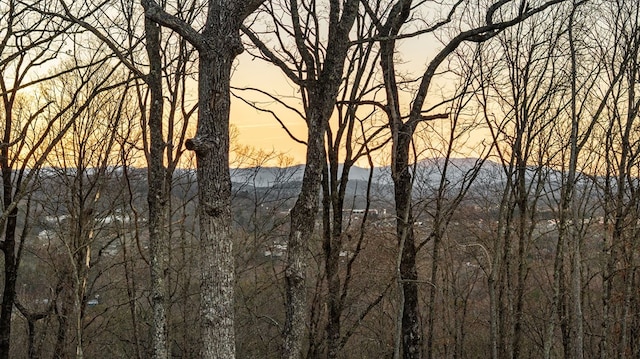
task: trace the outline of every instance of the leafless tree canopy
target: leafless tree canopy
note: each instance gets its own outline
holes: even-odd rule
[[[442,1],[380,0],[124,1],[0,0],[0,176],[2,183],[0,306],[0,358],[495,358],[630,358],[640,356],[640,252],[640,96],[640,4],[630,0],[446,0]],[[299,164],[283,142],[259,149],[234,124],[247,112],[255,125],[276,128],[307,151]]]

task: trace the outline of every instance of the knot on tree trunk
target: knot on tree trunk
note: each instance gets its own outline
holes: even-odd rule
[[[237,56],[243,53],[245,49],[239,35],[239,34],[238,30],[236,33],[231,34],[227,36],[228,45],[235,56]]]
[[[233,60],[237,56],[244,52],[245,48],[242,42],[239,34],[239,30],[232,33],[220,33],[212,38],[206,39],[205,42],[207,46],[201,56],[220,57]]]
[[[185,147],[189,150],[194,151],[197,155],[201,156],[205,156],[215,148],[218,144],[216,140],[210,137],[206,136],[198,136],[191,139],[187,139],[185,142]]]
[[[214,201],[216,202],[205,202],[202,204],[204,208],[203,208],[205,213],[209,216],[214,217],[219,217],[225,213],[225,208],[224,204],[218,201]]]

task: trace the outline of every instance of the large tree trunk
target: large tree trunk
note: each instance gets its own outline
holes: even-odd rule
[[[284,338],[283,357],[292,359],[301,357],[306,318],[306,291],[305,287],[306,277],[306,254],[311,236],[315,227],[322,171],[324,164],[324,136],[328,119],[327,107],[330,115],[333,104],[328,105],[314,101],[310,105],[311,110],[307,120],[308,126],[308,139],[305,170],[304,172],[301,191],[295,204],[291,211],[291,227],[287,245],[287,254],[285,275],[286,291],[286,319],[284,331]],[[316,101],[318,95],[314,95]]]
[[[301,193],[291,211],[291,228],[287,245],[287,257],[285,274],[286,290],[286,319],[284,333],[284,358],[299,358],[302,352],[302,344],[305,331],[306,315],[306,291],[305,287],[306,277],[306,253],[308,249],[308,242],[315,226],[315,216],[317,212],[321,165],[313,157],[317,156],[318,150],[323,151],[322,135],[320,135],[320,147],[311,143],[319,141],[309,141],[307,160]],[[323,130],[317,129],[312,132]]]
[[[200,230],[201,270],[201,326],[203,342],[202,358],[235,358],[235,352],[233,299],[234,295],[233,287],[235,274],[230,231],[231,215],[230,207],[231,183],[229,168],[229,136],[228,132],[230,105],[230,92],[229,85],[232,63],[238,52],[220,49],[214,51],[200,52],[199,79],[199,119],[196,137],[186,142],[187,148],[196,151],[199,206],[198,210]]]
[[[300,45],[306,43],[301,32],[296,34],[299,50],[306,53],[307,76],[314,79],[303,86],[307,93],[308,103],[306,110],[308,131],[306,161],[301,192],[291,212],[291,226],[288,242],[288,250],[285,275],[286,289],[286,317],[284,335],[283,357],[292,359],[301,357],[305,329],[306,305],[305,277],[307,245],[311,239],[316,221],[322,172],[326,164],[324,141],[327,126],[335,105],[337,96],[342,80],[345,61],[350,44],[349,35],[358,12],[358,1],[348,0],[340,6],[339,2],[333,2],[330,7],[330,19],[327,49],[322,68],[315,74],[315,66],[307,49]],[[334,319],[332,327],[328,329],[332,338],[339,337],[339,322],[336,328]],[[335,340],[331,350],[338,351]],[[331,289],[336,290],[334,276]],[[295,8],[295,1],[291,1],[292,8]],[[334,302],[333,311],[337,310]],[[299,15],[295,9],[294,14]]]
[[[240,39],[240,29],[243,20],[261,4],[264,0],[232,1],[208,1],[207,18],[203,30],[199,32],[180,19],[165,12],[154,0],[142,0],[146,17],[179,33],[197,49],[199,54],[198,103],[198,120],[196,137],[186,141],[185,146],[196,153],[199,204],[198,211],[200,232],[201,312],[202,358],[235,358],[234,311],[233,304],[235,271],[230,230],[231,218],[231,182],[229,170],[229,127],[230,105],[230,80],[233,61],[244,49]]]

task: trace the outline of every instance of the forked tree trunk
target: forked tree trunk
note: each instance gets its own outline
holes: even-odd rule
[[[314,230],[319,203],[319,195],[323,169],[326,164],[324,138],[329,120],[333,112],[342,79],[346,57],[350,46],[349,35],[358,13],[358,0],[347,0],[341,3],[337,1],[330,3],[330,19],[326,54],[321,68],[316,69],[310,50],[302,45],[307,41],[298,21],[294,21],[296,26],[296,42],[306,64],[307,78],[303,86],[309,102],[305,110],[308,129],[306,163],[300,195],[291,211],[291,226],[288,242],[288,248],[285,274],[286,294],[286,316],[284,332],[283,358],[292,359],[301,358],[307,313],[306,302],[306,252]],[[339,324],[327,330],[333,338],[339,335]],[[299,16],[295,1],[290,1],[294,18]],[[332,342],[332,352],[337,350],[336,340]]]
[[[332,60],[330,69],[326,69],[322,77],[316,81],[316,84],[308,88],[310,102],[307,115],[308,131],[306,162],[301,191],[295,204],[291,211],[291,227],[287,247],[287,258],[285,274],[286,294],[286,317],[284,333],[283,357],[291,359],[300,358],[303,350],[303,340],[306,324],[306,254],[315,226],[319,202],[319,194],[323,168],[325,166],[324,137],[329,118],[333,110],[335,100],[341,80],[342,68],[348,46],[347,42],[343,41],[340,49],[332,54],[337,56]]]

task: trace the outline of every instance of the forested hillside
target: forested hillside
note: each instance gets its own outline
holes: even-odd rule
[[[0,300],[0,358],[495,358],[631,358],[640,356],[640,225],[640,6],[637,0],[328,0],[148,0],[134,1],[0,0],[0,174],[2,185]]]

